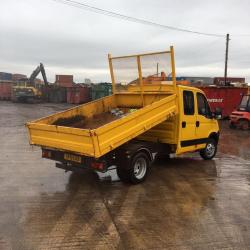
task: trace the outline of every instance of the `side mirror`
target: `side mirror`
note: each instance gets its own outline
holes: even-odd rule
[[[214,112],[213,113],[213,118],[217,119],[221,119],[222,117],[222,112],[221,108],[217,107],[216,107]]]
[[[201,108],[201,111],[202,115],[206,115],[206,109],[205,108]]]

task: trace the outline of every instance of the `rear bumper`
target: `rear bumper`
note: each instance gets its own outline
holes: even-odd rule
[[[69,164],[64,163],[60,163],[56,162],[55,166],[58,168],[62,169],[66,171],[79,172],[83,172],[87,169],[88,169],[90,168],[81,167]]]
[[[102,157],[103,158],[96,159],[92,157],[88,157],[80,155],[75,154],[70,152],[59,151],[51,149],[46,148],[42,148],[42,158],[44,158],[56,161],[56,167],[61,168],[67,171],[77,171],[87,169],[91,169],[102,172],[106,172],[108,164],[106,160]],[[73,160],[65,159],[65,155],[69,156],[69,155],[73,156],[72,159]]]

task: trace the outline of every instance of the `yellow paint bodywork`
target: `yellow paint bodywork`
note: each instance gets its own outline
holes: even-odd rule
[[[149,141],[165,143],[170,145],[174,152],[179,154],[204,148],[206,144],[200,144],[192,146],[182,147],[181,141],[203,138],[208,138],[211,133],[218,133],[219,129],[218,124],[216,120],[198,116],[197,108],[197,101],[195,97],[195,114],[188,117],[185,116],[183,110],[183,91],[186,90],[192,91],[196,97],[197,92],[205,94],[200,90],[192,87],[176,85],[173,46],[170,51],[161,53],[170,53],[171,59],[172,77],[173,81],[156,81],[157,78],[153,77],[142,79],[142,72],[140,60],[142,56],[149,54],[120,57],[119,58],[137,57],[138,77],[128,85],[126,92],[119,92],[115,87],[115,77],[112,62],[113,58],[109,54],[109,62],[111,77],[113,85],[113,95],[102,98],[44,118],[32,122],[26,123],[29,130],[31,144],[93,157],[98,158],[127,142],[134,138]],[[121,118],[94,129],[84,129],[53,125],[54,122],[60,118],[68,118],[79,115],[90,118],[98,114],[117,108],[131,108],[137,110]],[[194,123],[199,120],[202,124],[201,129],[195,127]],[[181,123],[186,120],[187,122],[187,128],[182,128]],[[158,54],[160,53],[152,53],[150,55]]]
[[[27,123],[30,135],[30,143],[36,145],[74,152],[88,156],[92,156],[97,158],[107,153],[117,147],[141,134],[171,117],[175,116],[177,111],[176,102],[176,95],[164,93],[156,97],[155,94],[145,94],[144,97],[145,106],[142,107],[140,94],[134,93],[124,93],[110,96],[85,104],[63,112],[43,118],[33,122]],[[138,110],[126,116],[95,129],[84,129],[74,128],[52,125],[51,124],[59,118],[65,118],[77,115],[83,115],[86,117],[91,117],[95,114],[99,114],[110,110],[117,107],[121,108],[125,107],[139,108]]]
[[[181,141],[199,139],[203,138],[207,138],[213,133],[219,133],[219,128],[218,123],[216,119],[210,119],[205,117],[198,114],[198,108],[197,101],[194,97],[195,103],[195,108],[194,106],[195,113],[189,117],[184,117],[183,104],[183,96],[182,94],[184,90],[192,91],[195,97],[197,93],[201,93],[205,96],[204,92],[199,89],[192,87],[177,85],[176,88],[176,104],[177,110],[176,115],[154,127],[146,132],[139,136],[138,135],[138,139],[155,142],[159,142],[168,144],[172,145],[176,154],[180,154],[195,151],[204,148],[207,144],[198,144],[190,146],[185,147],[181,147]],[[160,82],[155,83],[148,87],[144,86],[144,91],[158,92],[160,88],[162,92],[167,91],[168,86],[165,82],[162,87]],[[187,122],[187,118],[189,121],[190,127],[182,128],[182,122],[185,121]],[[200,121],[200,127],[197,128],[195,125],[196,121]],[[136,90],[132,87],[131,89]]]
[[[149,91],[146,88],[143,96],[145,105],[143,108],[142,105],[140,93],[135,92],[115,94],[71,109],[60,113],[43,118],[27,124],[30,135],[30,143],[36,145],[68,151],[83,155],[95,157],[97,158],[107,153],[128,141],[136,137],[141,140],[165,143],[172,145],[174,147],[177,154],[197,150],[206,146],[203,144],[185,147],[181,147],[180,142],[189,136],[190,130],[181,128],[181,123],[183,119],[182,111],[183,107],[182,91],[187,90],[193,91],[195,94],[202,91],[198,89],[184,86],[177,86],[176,93],[171,94],[172,89],[167,89],[165,85],[165,90],[160,93]],[[83,129],[51,125],[54,122],[59,118],[65,118],[77,115],[83,115],[86,117],[92,117],[93,115],[108,111],[117,107],[123,108],[128,107],[138,108],[138,110],[122,118],[95,129]],[[211,133],[219,131],[218,124],[215,119],[207,119],[207,125],[206,129],[199,132],[195,130],[194,138],[207,138]],[[195,113],[191,118],[195,124],[197,116]],[[197,104],[195,101],[195,110],[197,110]]]
[[[21,85],[19,86],[14,86],[13,88],[13,92],[16,93],[18,91],[25,91],[30,90],[30,92],[34,95],[32,96],[36,97],[40,98],[42,95],[42,94],[41,90],[38,89],[32,86]]]
[[[181,154],[186,152],[190,152],[205,148],[206,144],[198,144],[191,146],[185,147],[181,147],[181,142],[187,139],[192,140],[209,138],[209,136],[213,133],[219,134],[219,126],[217,120],[214,118],[208,118],[204,116],[198,114],[198,105],[196,95],[197,97],[197,93],[202,93],[205,97],[205,93],[201,90],[197,88],[178,85],[178,90],[179,88],[178,94],[180,98],[178,99],[179,105],[179,112],[178,133],[177,148],[176,153]],[[194,114],[189,117],[190,128],[182,128],[182,121],[186,121],[188,117],[185,117],[183,107],[184,107],[183,102],[183,98],[182,94],[184,90],[188,90],[193,92],[194,96]],[[200,127],[196,127],[195,124],[197,121],[200,123]],[[192,131],[193,133],[193,138],[189,138]]]

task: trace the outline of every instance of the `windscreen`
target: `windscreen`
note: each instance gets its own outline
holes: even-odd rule
[[[245,110],[249,107],[248,106],[250,107],[250,101],[249,103],[250,96],[243,96],[243,97],[240,104],[239,109],[240,110]]]
[[[142,84],[150,84],[154,81],[167,81],[172,79],[171,52],[159,52],[161,53],[156,53],[140,55],[121,57],[116,57],[112,58],[112,64],[115,86],[115,92],[129,91],[129,87]],[[140,75],[142,80],[140,82]]]

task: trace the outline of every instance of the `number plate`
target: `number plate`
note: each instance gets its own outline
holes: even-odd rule
[[[74,155],[66,153],[64,155],[64,159],[67,160],[79,163],[81,163],[81,156]]]

